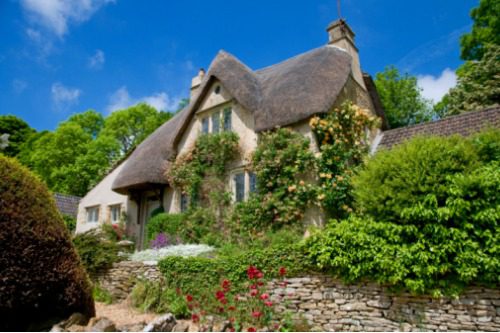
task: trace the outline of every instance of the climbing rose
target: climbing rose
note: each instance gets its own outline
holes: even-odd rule
[[[252,289],[250,293],[251,296],[256,296],[258,293],[258,291],[254,289]]]
[[[189,302],[193,301],[193,296],[188,294],[186,297],[187,302]]]
[[[281,267],[279,270],[279,275],[282,276],[282,277],[286,275],[286,269],[285,267]]]
[[[220,301],[220,300],[225,298],[225,293],[222,291],[218,291],[215,293],[215,297]]]
[[[256,332],[256,329],[252,327],[250,327],[246,330],[249,332]]]
[[[223,280],[222,285],[222,287],[226,292],[229,291],[230,287],[231,284],[229,280]]]
[[[196,314],[192,314],[191,318],[194,323],[195,323],[199,322],[199,318],[200,319],[198,315]]]
[[[265,304],[265,305],[269,307],[270,307],[274,304],[270,301],[267,301],[263,303]]]
[[[260,299],[265,300],[269,298],[269,295],[265,293],[261,295],[260,298]]]

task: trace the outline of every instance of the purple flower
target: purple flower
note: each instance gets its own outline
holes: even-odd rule
[[[156,249],[162,248],[168,246],[170,242],[167,235],[164,233],[160,233],[158,234],[157,234],[155,239],[151,241],[150,247]]]

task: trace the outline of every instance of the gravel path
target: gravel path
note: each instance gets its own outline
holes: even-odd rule
[[[152,313],[143,313],[132,307],[128,299],[121,302],[114,304],[108,304],[97,302],[95,302],[96,314],[97,317],[106,317],[116,324],[117,327],[141,323],[141,322],[148,323],[159,315]]]

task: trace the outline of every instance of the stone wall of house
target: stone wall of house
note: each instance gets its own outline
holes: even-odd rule
[[[308,321],[310,325],[325,331],[392,331],[396,330],[405,331],[421,330],[430,331],[456,331],[461,330],[500,331],[500,290],[477,287],[471,287],[467,289],[456,299],[449,298],[433,299],[428,296],[414,296],[404,293],[392,293],[385,287],[371,283],[360,283],[353,285],[347,285],[330,277],[320,275],[288,279],[285,288],[280,281],[274,281],[270,283],[271,297],[279,306],[280,311],[287,309],[298,316]],[[283,297],[287,298],[288,302],[278,302]]]
[[[127,296],[131,291],[137,280],[142,279],[158,282],[163,278],[156,264],[152,263],[151,264],[139,262],[127,261],[121,261],[123,262],[114,263],[112,268],[103,273],[98,276],[97,281],[101,288],[111,293],[111,294],[115,300],[121,300],[127,297]]]

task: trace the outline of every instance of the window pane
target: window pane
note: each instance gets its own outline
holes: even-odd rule
[[[187,194],[183,193],[181,194],[180,203],[180,208],[181,212],[183,212],[187,210],[188,206],[188,199]]]
[[[239,173],[234,176],[235,190],[235,198],[236,202],[240,202],[244,200],[245,188],[245,182],[244,173]]]
[[[91,208],[87,208],[87,222],[92,223],[98,222],[98,217],[99,211],[98,207],[95,207]]]
[[[251,192],[255,192],[256,190],[256,175],[253,173],[249,173],[249,191]]]
[[[217,112],[213,114],[212,115],[212,133],[218,133],[220,129],[220,114],[221,113]]]
[[[209,133],[209,121],[208,117],[206,117],[202,119],[202,133],[206,134]]]
[[[232,112],[231,108],[227,108],[225,109],[224,110],[224,131],[231,131],[232,129]]]

